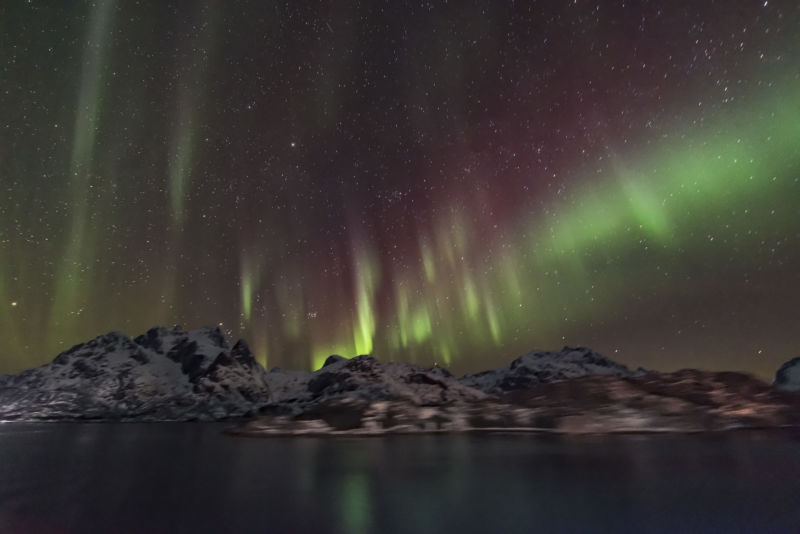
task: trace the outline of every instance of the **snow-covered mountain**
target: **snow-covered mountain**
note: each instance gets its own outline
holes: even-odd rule
[[[637,376],[643,374],[643,370],[632,371],[627,367],[585,347],[565,347],[559,351],[533,351],[517,358],[506,366],[462,377],[459,381],[464,385],[491,394],[501,394],[519,390],[529,389],[538,385],[586,376],[603,375],[611,375],[621,377]]]
[[[789,392],[800,392],[800,357],[796,357],[784,363],[777,371],[774,382],[776,389]]]
[[[0,380],[0,419],[117,419],[162,420],[217,419],[252,414],[269,400],[269,389],[264,379],[265,371],[255,360],[243,340],[231,348],[219,328],[204,328],[187,332],[177,328],[154,328],[133,340],[118,332],[112,332],[76,346],[60,354],[50,363]]]

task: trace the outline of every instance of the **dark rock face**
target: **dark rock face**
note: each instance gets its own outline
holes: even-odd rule
[[[231,350],[230,355],[233,360],[246,367],[254,368],[259,366],[259,365],[249,348],[248,344],[243,340],[239,340]]]
[[[225,348],[228,346],[227,341],[223,332],[219,327],[214,327],[210,329],[205,329],[206,333],[206,337],[216,346],[220,348]]]
[[[786,362],[780,367],[776,373],[774,383],[775,387],[780,390],[790,392],[800,392],[800,357],[796,357]]]
[[[228,367],[234,364],[235,360],[228,354],[224,353],[220,353],[217,357],[208,368],[208,372],[210,373],[220,368]]]
[[[161,353],[162,351],[162,332],[166,331],[166,329],[155,327],[150,329],[144,334],[137,336],[133,341],[144,348],[153,350],[153,351]]]
[[[203,358],[197,355],[197,343],[187,339],[183,339],[165,355],[175,362],[180,363],[182,372],[190,376],[190,378],[195,378],[203,371]]]
[[[347,391],[354,391],[355,385],[347,386],[349,378],[346,374],[325,373],[311,379],[308,383],[308,391],[314,396],[318,396],[327,391],[330,395]]]

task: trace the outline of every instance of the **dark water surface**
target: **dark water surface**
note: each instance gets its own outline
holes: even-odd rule
[[[247,533],[479,532],[484,533],[546,532],[800,532],[800,441],[799,436],[749,433],[708,436],[545,437],[532,435],[499,435],[406,436],[382,438],[236,438],[221,434],[222,425],[194,424],[0,424],[0,533],[184,532]]]

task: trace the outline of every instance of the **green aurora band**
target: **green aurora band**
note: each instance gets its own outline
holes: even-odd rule
[[[109,36],[113,29],[116,0],[105,0],[92,7],[84,52],[83,66],[74,127],[72,153],[70,161],[71,216],[69,238],[60,263],[61,269],[57,276],[48,328],[55,331],[72,329],[82,308],[74,306],[83,290],[78,282],[80,270],[87,270],[86,259],[95,256],[97,234],[87,223],[89,208],[90,193],[93,189],[92,178],[96,140],[100,127],[103,98],[102,90],[105,83],[104,65]]]
[[[371,261],[357,260],[357,314],[349,325],[340,322],[336,331],[353,331],[354,343],[348,343],[346,335],[333,344],[315,344],[311,366],[317,369],[329,353],[357,354],[364,353],[401,354],[414,361],[434,361],[449,365],[458,354],[483,346],[487,352],[501,345],[506,336],[557,330],[564,316],[573,322],[596,320],[609,312],[626,307],[619,300],[634,290],[667,294],[674,289],[668,279],[681,276],[681,265],[701,255],[709,266],[725,262],[741,262],[743,272],[754,267],[746,252],[760,245],[765,236],[800,222],[800,98],[794,90],[761,102],[710,127],[692,128],[642,155],[615,158],[598,174],[588,177],[568,196],[548,203],[546,209],[534,208],[505,234],[511,237],[489,243],[471,238],[492,223],[452,209],[451,216],[440,220],[432,234],[421,237],[418,264],[394,274],[393,312],[378,323],[374,318],[377,268]],[[646,253],[654,269],[642,269],[625,258]]]

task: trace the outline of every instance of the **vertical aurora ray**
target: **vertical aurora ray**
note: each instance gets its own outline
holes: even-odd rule
[[[380,282],[380,274],[378,261],[376,256],[367,246],[356,246],[354,254],[354,266],[353,271],[354,275],[356,318],[353,328],[353,340],[355,349],[358,354],[370,354],[373,349],[373,341],[376,330],[375,294]]]
[[[176,66],[180,73],[178,83],[177,112],[173,124],[170,146],[168,179],[169,185],[169,197],[173,223],[178,232],[182,229],[186,219],[187,197],[190,193],[192,172],[195,164],[195,148],[200,120],[199,115],[205,99],[206,79],[214,45],[216,24],[219,18],[213,6],[201,6],[200,20],[195,29],[199,27],[194,36],[186,53],[187,59]]]
[[[310,356],[310,367],[315,370],[321,367],[328,355],[337,354],[349,357],[364,354],[373,354],[375,338],[378,328],[378,291],[381,286],[381,275],[379,258],[372,244],[363,238],[356,237],[351,240],[351,260],[350,271],[351,277],[350,294],[343,293],[343,301],[334,300],[335,306],[325,313],[325,317],[330,317],[328,327],[325,331],[308,331],[304,333],[313,341]],[[326,287],[321,290],[335,294],[335,288]],[[285,314],[286,306],[281,303],[281,311]]]
[[[242,312],[245,322],[249,322],[252,314],[252,301],[253,289],[251,280],[247,276],[242,282],[241,292],[242,292],[241,298]]]
[[[427,240],[420,240],[420,253],[425,276],[428,283],[434,283],[436,279],[436,271],[433,254],[430,244]]]
[[[196,128],[193,123],[194,119],[190,106],[185,100],[189,98],[182,94],[180,98],[178,118],[174,132],[169,165],[169,191],[171,211],[174,225],[179,229],[184,225],[186,216],[185,205],[188,183],[192,172],[193,156]]]
[[[81,301],[88,303],[91,279],[89,275],[95,255],[94,230],[89,226],[91,190],[91,177],[93,169],[95,143],[101,127],[101,112],[103,104],[103,88],[105,84],[105,62],[116,11],[116,0],[102,0],[93,5],[89,19],[73,133],[73,144],[69,167],[70,189],[70,218],[64,251],[57,271],[49,323],[51,332],[69,336],[74,328],[76,309]],[[48,349],[53,350],[60,344],[56,336],[51,336],[52,346]]]
[[[185,239],[184,232],[188,217],[187,202],[192,193],[192,174],[197,164],[196,151],[197,136],[203,122],[202,112],[205,103],[208,71],[212,62],[216,29],[219,18],[216,4],[200,6],[196,16],[197,22],[191,26],[190,36],[183,48],[178,48],[179,55],[175,65],[177,84],[177,91],[174,114],[172,119],[167,158],[167,191],[170,213],[170,228],[168,249],[172,251],[183,250]],[[181,312],[177,291],[185,266],[173,259],[163,270],[161,285],[161,304],[159,316],[173,323],[180,316]],[[178,253],[177,258],[184,256]]]
[[[260,314],[254,314],[254,306],[258,302],[262,291],[263,267],[261,257],[251,251],[242,253],[240,259],[239,285],[240,301],[239,318],[243,329],[251,343],[250,347],[256,358],[263,366],[268,367],[269,347],[267,329],[263,323],[264,317]]]
[[[259,285],[261,278],[261,267],[251,254],[243,254],[240,260],[240,303],[241,309],[240,313],[246,325],[249,326],[252,316],[253,301],[259,290]]]
[[[267,337],[267,332],[266,328],[259,328],[254,330],[251,336],[251,349],[257,361],[265,368],[269,368],[269,360],[270,356],[269,349],[269,341]]]

